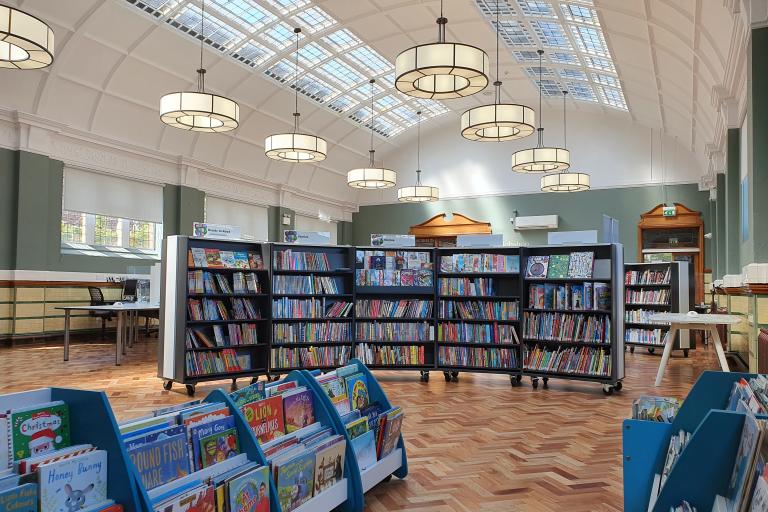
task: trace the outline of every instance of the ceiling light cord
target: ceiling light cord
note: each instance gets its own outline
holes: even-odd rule
[[[370,167],[374,169],[374,157],[375,153],[374,144],[374,134],[375,112],[374,107],[375,85],[375,79],[371,79],[369,80],[371,92],[371,120],[370,125],[371,129],[370,138],[370,148],[369,152],[370,162]]]
[[[416,187],[421,185],[420,177],[421,173],[420,164],[420,135],[421,115],[421,111],[418,111],[417,114],[418,118],[417,125],[417,168],[416,172],[417,176],[416,183]]]
[[[205,11],[205,0],[202,0],[201,13],[201,20],[200,53],[200,65],[197,71],[198,77],[198,92],[203,93],[205,90],[205,75],[206,71],[203,65],[204,43],[205,38],[204,35]]]
[[[566,97],[568,93],[567,89],[562,91],[563,97],[563,114],[564,128],[563,132],[564,140],[564,148],[568,149],[567,148],[567,125],[566,102]]]
[[[539,125],[537,130],[538,134],[538,146],[539,148],[543,147],[543,121],[542,98],[542,61],[543,49],[538,49],[539,61],[539,106],[538,117]]]
[[[496,81],[494,82],[495,90],[495,103],[500,105],[501,99],[501,82],[499,78],[500,72],[499,46],[500,32],[499,16],[500,12],[500,2],[497,0],[496,5]]]
[[[293,80],[293,85],[295,96],[295,109],[293,114],[294,120],[294,132],[295,134],[299,132],[299,125],[300,115],[298,105],[298,85],[299,63],[299,45],[301,29],[297,27],[293,30],[296,35],[296,45],[295,66],[295,70]]]

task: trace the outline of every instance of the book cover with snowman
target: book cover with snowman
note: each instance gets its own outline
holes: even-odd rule
[[[103,450],[96,450],[79,456],[40,465],[38,469],[40,486],[40,512],[78,512],[84,509],[93,507],[107,501],[107,452]]]
[[[10,423],[13,458],[19,460],[32,456],[48,453],[70,445],[70,429],[69,410],[67,404],[62,401],[56,401],[43,404],[37,404],[31,407],[15,409],[10,412]]]

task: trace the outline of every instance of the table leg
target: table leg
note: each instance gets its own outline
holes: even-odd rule
[[[123,340],[124,325],[125,323],[124,313],[122,311],[118,311],[117,316],[117,328],[116,347],[115,364],[119,366],[121,363],[121,359]]]
[[[65,362],[69,360],[70,340],[70,310],[66,309],[64,311],[65,315],[64,326],[64,356],[63,358]]]
[[[660,386],[666,367],[669,358],[673,347],[675,338],[678,331],[678,327],[673,323],[670,328],[666,343],[664,349],[662,357],[657,375],[655,382],[655,386]]]
[[[129,328],[128,345],[127,343],[128,348],[132,348],[134,341],[135,330],[134,317],[134,311],[128,312],[129,322]]]
[[[729,368],[722,345],[716,325],[713,325],[708,328],[708,330],[711,334],[712,338],[722,371],[729,372]]]

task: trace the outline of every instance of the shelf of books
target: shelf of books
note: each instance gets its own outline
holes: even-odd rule
[[[272,272],[271,302],[272,308],[270,363],[270,373],[276,374],[287,373],[294,369],[331,369],[345,365],[350,358],[354,344],[354,274],[353,267],[354,249],[348,246],[276,244],[271,244]]]
[[[0,395],[0,510],[19,512],[58,512],[70,510],[82,510],[92,512],[147,512],[132,482],[132,466],[124,448],[118,428],[105,394],[100,392],[58,388],[46,388],[32,391]]]
[[[403,247],[383,249],[379,247],[357,247],[355,253],[355,355],[372,369],[409,370],[420,370],[422,380],[429,380],[429,370],[435,367],[434,278],[434,249]]]
[[[603,391],[608,394],[621,389],[624,372],[623,324],[624,312],[623,250],[621,244],[596,244],[594,245],[529,247],[524,249],[521,267],[524,271],[522,294],[524,300],[522,318],[523,374],[532,376],[532,385],[537,388],[540,377],[546,386],[550,377],[603,383]]]
[[[441,248],[437,250],[437,368],[443,371],[446,381],[458,380],[459,371],[505,373],[509,374],[513,386],[519,384],[522,378],[522,356],[520,340],[520,298],[521,288],[520,265],[521,249],[512,247],[478,248]]]
[[[164,387],[169,390],[174,382],[183,383],[192,396],[196,382],[231,379],[234,386],[237,378],[253,378],[267,373],[270,335],[270,276],[267,264],[269,255],[266,244],[195,238],[183,236],[170,236],[164,242],[164,253],[160,315],[162,320],[158,375],[165,380]]]
[[[668,337],[669,323],[657,322],[650,319],[655,314],[666,312],[689,312],[689,299],[688,264],[684,262],[668,262],[664,263],[633,263],[625,264],[625,344],[633,353],[636,346],[644,347],[652,354],[658,346],[662,350]],[[673,349],[683,349],[686,358],[691,345],[689,331],[680,331],[675,338]]]

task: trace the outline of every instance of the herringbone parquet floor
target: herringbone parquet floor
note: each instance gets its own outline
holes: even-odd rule
[[[672,356],[662,388],[652,387],[660,356],[639,352],[626,355],[626,377],[623,391],[607,398],[598,385],[551,380],[549,389],[532,389],[527,378],[521,387],[511,388],[508,377],[484,374],[462,374],[458,383],[446,383],[441,373],[433,373],[430,383],[419,382],[417,373],[381,372],[377,374],[392,402],[403,406],[406,412],[404,431],[409,461],[409,475],[403,482],[395,479],[370,491],[366,497],[368,512],[404,510],[426,512],[529,511],[613,511],[622,509],[621,420],[629,415],[633,398],[645,393],[684,396],[701,370],[718,368],[712,345],[691,352],[691,357]],[[180,386],[167,393],[156,376],[156,343],[154,339],[138,343],[118,368],[114,366],[114,345],[74,344],[69,363],[62,362],[61,344],[37,345],[26,348],[0,348],[0,392],[22,391],[50,385],[105,390],[119,420],[140,415],[159,406],[188,400]],[[226,382],[197,388],[200,397],[218,385],[228,386]]]

